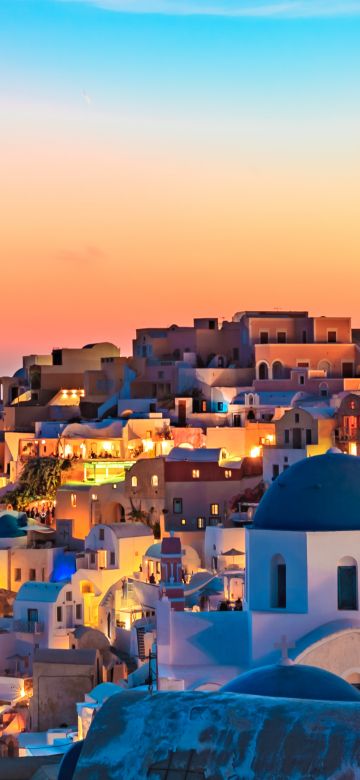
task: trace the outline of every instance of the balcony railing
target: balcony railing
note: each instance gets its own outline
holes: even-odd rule
[[[31,634],[39,634],[43,633],[44,629],[44,623],[39,621],[14,620],[13,627],[14,625],[14,631],[19,632]]]

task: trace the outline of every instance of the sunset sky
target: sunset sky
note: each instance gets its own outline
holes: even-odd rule
[[[0,222],[1,294],[0,374],[16,371],[23,355],[100,340],[112,340],[127,355],[136,326],[190,324],[193,316],[231,317],[235,311],[248,308],[307,308],[314,314],[351,315],[360,327],[360,1],[293,0],[97,0],[0,0]]]

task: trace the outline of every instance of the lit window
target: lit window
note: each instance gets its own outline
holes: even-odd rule
[[[151,478],[151,485],[154,487],[158,487],[158,477],[157,475],[153,475]]]
[[[137,477],[135,476],[134,475],[131,479],[131,484],[133,488],[136,487],[137,487],[138,483]]]
[[[205,519],[204,517],[198,517],[197,520],[197,525],[198,529],[204,529],[206,524]]]
[[[210,505],[210,512],[211,516],[215,516],[219,515],[219,505],[216,503],[214,503]]]
[[[226,479],[230,479],[232,476],[232,471],[230,470],[225,470],[225,477]]]
[[[73,508],[76,508],[77,498],[76,494],[74,493],[72,493],[71,496],[71,504]]]
[[[184,526],[186,525],[186,520],[187,519],[183,518],[181,520],[181,525]]]
[[[199,479],[200,477],[200,470],[198,469],[193,469],[192,472],[192,478],[195,479]]]
[[[97,501],[98,499],[98,498],[97,494],[92,494],[92,501]]]

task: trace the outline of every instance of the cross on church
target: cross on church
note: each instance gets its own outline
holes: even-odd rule
[[[281,658],[280,663],[283,665],[290,665],[292,662],[288,655],[288,650],[294,648],[296,644],[289,642],[286,635],[282,635],[280,642],[274,644],[274,648],[281,650]]]

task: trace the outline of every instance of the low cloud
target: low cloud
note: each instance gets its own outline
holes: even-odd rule
[[[80,250],[66,249],[59,250],[56,255],[56,261],[61,263],[61,264],[73,266],[89,266],[105,259],[105,255],[102,250],[95,246],[87,246]]]
[[[79,2],[116,12],[146,14],[158,14],[188,16],[217,16],[229,17],[298,18],[335,17],[345,16],[360,15],[360,0],[219,0],[75,0]],[[73,3],[74,0],[59,0],[63,2]]]

